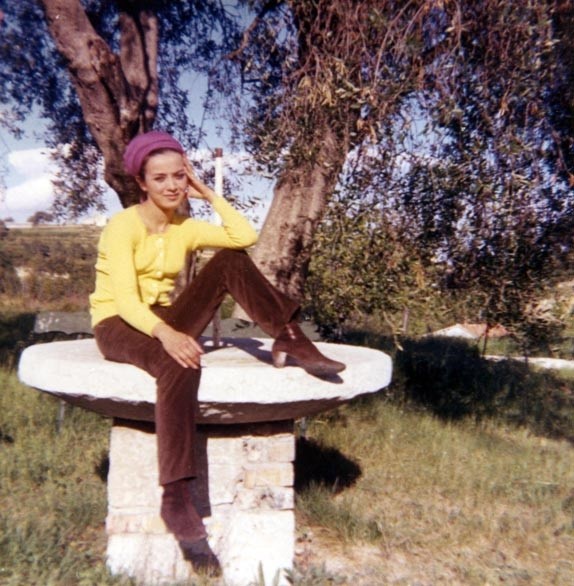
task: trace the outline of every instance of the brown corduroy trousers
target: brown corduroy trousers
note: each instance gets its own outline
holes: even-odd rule
[[[157,391],[155,410],[155,421],[158,446],[159,480],[162,485],[181,479],[196,476],[195,430],[201,370],[182,367],[166,353],[159,341],[133,328],[118,316],[112,316],[95,325],[94,332],[98,346],[106,359],[119,362],[127,362],[145,370],[156,379]],[[153,308],[160,317],[177,330],[198,338],[210,322],[226,294],[230,294],[263,331],[275,338],[286,324],[293,319],[299,308],[298,304],[281,293],[263,276],[245,252],[226,249],[216,253],[171,306]]]

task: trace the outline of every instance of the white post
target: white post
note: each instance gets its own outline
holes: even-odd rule
[[[214,190],[217,195],[223,196],[223,148],[216,148],[214,152],[215,164],[215,181]],[[215,214],[214,222],[220,224],[221,222],[219,216]]]
[[[214,152],[215,162],[215,181],[214,190],[217,195],[223,196],[223,148],[216,148]],[[214,348],[219,347],[221,342],[221,312],[219,308],[212,319],[212,335]],[[216,213],[214,220],[216,224],[221,224],[221,219]]]
[[[223,195],[223,148],[216,148],[214,152],[215,162],[215,191],[219,196]]]

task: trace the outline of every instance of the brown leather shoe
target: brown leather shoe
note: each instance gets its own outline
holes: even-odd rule
[[[188,545],[196,543],[206,538],[207,534],[202,519],[198,513],[192,501],[189,479],[183,479],[164,485],[161,507],[161,516],[169,531],[173,533],[177,540]]]
[[[288,355],[296,360],[301,367],[311,374],[319,376],[325,376],[337,374],[346,368],[345,364],[328,358],[321,353],[317,348],[305,335],[299,326],[296,322],[290,322],[285,326],[276,339],[272,347],[272,358],[274,366],[278,368],[284,367]]]
[[[219,562],[209,545],[207,539],[203,539],[190,545],[180,543],[185,559],[190,562],[195,572],[201,574],[211,577],[219,577],[223,573]]]

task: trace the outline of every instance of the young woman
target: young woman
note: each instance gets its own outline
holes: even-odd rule
[[[327,358],[305,337],[297,324],[298,305],[274,288],[257,269],[243,249],[254,244],[257,238],[255,231],[244,217],[197,178],[185,156],[183,146],[169,134],[154,131],[136,136],[125,149],[124,162],[126,171],[135,177],[146,198],[142,202],[116,214],[105,227],[99,241],[95,289],[89,299],[96,342],[106,359],[134,364],[156,377],[157,391],[155,411],[160,483],[163,487],[161,514],[166,526],[183,545],[190,546],[205,541],[206,531],[192,500],[189,481],[197,474],[194,453],[194,438],[198,388],[200,380],[202,348],[197,340],[228,292],[263,330],[275,339],[272,349],[273,364],[282,367],[289,354],[307,371],[318,376],[332,375],[343,370],[345,365]],[[206,247],[221,248],[174,302],[169,299],[175,280],[184,263],[188,251]],[[210,203],[223,220],[219,226],[177,215],[178,207],[186,197],[202,199]]]

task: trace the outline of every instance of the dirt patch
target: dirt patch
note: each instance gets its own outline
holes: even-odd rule
[[[317,586],[327,585],[358,586],[481,586],[487,584],[503,583],[512,586],[530,586],[547,582],[537,570],[497,549],[478,541],[475,548],[461,547],[440,553],[409,546],[392,550],[383,544],[346,544],[336,539],[321,527],[302,527],[297,538],[295,565],[301,584]],[[554,576],[562,576],[557,583],[570,583],[573,568],[571,563],[566,563],[554,569]]]

